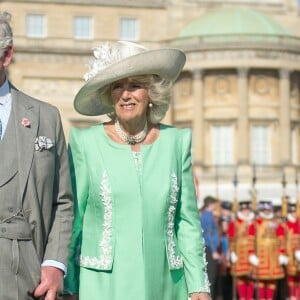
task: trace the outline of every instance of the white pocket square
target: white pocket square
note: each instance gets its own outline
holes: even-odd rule
[[[54,146],[54,144],[51,139],[45,136],[37,136],[35,140],[35,151],[39,151],[41,152],[45,150],[48,150]]]

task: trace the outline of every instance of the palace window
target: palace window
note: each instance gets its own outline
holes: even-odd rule
[[[299,158],[299,139],[300,141],[299,134],[300,129],[299,126],[294,126],[292,127],[291,132],[291,162],[298,165],[300,161]]]
[[[73,35],[75,39],[92,39],[92,19],[91,17],[83,16],[75,16],[73,20]]]
[[[218,126],[213,126],[212,129],[212,161],[214,165],[228,165],[233,164],[233,135],[234,131],[232,125],[222,125]]]
[[[44,38],[46,35],[46,18],[44,15],[32,14],[28,14],[26,17],[26,33],[27,37],[38,38]]]
[[[138,22],[136,19],[132,18],[122,18],[120,19],[119,28],[119,37],[121,40],[136,41],[138,40]]]
[[[270,130],[268,126],[254,126],[252,127],[251,138],[251,160],[253,164],[264,165],[269,164],[270,162],[270,148],[271,150],[270,143]]]

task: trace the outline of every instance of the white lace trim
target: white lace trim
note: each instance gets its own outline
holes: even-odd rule
[[[172,189],[170,199],[170,204],[168,212],[168,217],[167,238],[167,248],[169,260],[170,268],[174,269],[178,269],[183,267],[183,262],[181,257],[176,255],[175,249],[174,232],[174,222],[177,203],[178,202],[177,195],[179,189],[178,186],[177,177],[174,173],[171,175],[172,179]]]
[[[112,253],[112,247],[111,243],[112,235],[112,208],[111,191],[109,187],[107,175],[106,171],[104,171],[101,183],[101,190],[100,194],[101,198],[104,208],[104,215],[103,228],[102,239],[99,244],[100,249],[102,254],[100,258],[96,257],[82,256],[80,257],[80,261],[82,266],[92,266],[97,268],[106,269],[110,269],[113,260]]]
[[[210,285],[211,285],[209,281],[208,275],[207,268],[208,263],[206,259],[206,253],[205,248],[204,246],[203,257],[204,265],[203,269],[204,279],[204,287],[201,287],[199,291],[202,292],[210,293]],[[205,243],[202,235],[202,240],[203,246]],[[203,234],[203,231],[202,232]]]
[[[249,222],[253,220],[254,220],[255,214],[252,212],[249,213],[249,215],[244,215],[243,212],[239,211],[237,213],[238,218],[244,221]]]
[[[167,234],[168,240],[167,238],[168,243],[167,248],[170,266],[171,269],[178,269],[183,267],[183,262],[182,258],[178,255],[177,256],[175,250],[174,229],[174,223],[177,204],[178,200],[177,195],[179,190],[178,185],[177,177],[175,173],[171,174],[172,180],[172,189],[170,199],[170,204],[168,212],[168,225]],[[199,288],[199,292],[210,293],[210,283],[208,278],[207,267],[207,263],[208,265],[206,258],[205,249],[203,246],[203,261],[204,265],[203,268],[204,282],[204,286]],[[202,232],[202,244],[205,245],[203,237],[203,229]]]

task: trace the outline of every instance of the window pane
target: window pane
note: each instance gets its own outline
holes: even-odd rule
[[[125,18],[121,18],[120,21],[119,35],[121,40],[127,40],[136,41],[138,38],[138,23],[136,19]]]
[[[252,138],[251,147],[252,159],[252,163],[257,164],[269,164],[270,162],[270,145],[269,132],[269,128],[266,126],[254,126],[252,129]]]
[[[75,17],[73,23],[73,30],[74,38],[81,39],[91,39],[92,37],[92,20],[90,17],[86,17],[78,16],[80,17]]]
[[[292,163],[295,164],[299,164],[299,128],[300,127],[296,126],[292,128],[291,133],[291,153]]]
[[[45,16],[41,15],[37,15],[29,14],[31,15],[27,15],[26,22],[26,33],[28,37],[45,37]]]
[[[212,129],[212,138],[213,164],[220,165],[225,165],[232,164],[233,162],[233,127],[231,126],[214,126]]]

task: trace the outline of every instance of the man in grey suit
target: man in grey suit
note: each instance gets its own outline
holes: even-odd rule
[[[58,294],[62,288],[63,277],[66,272],[68,249],[72,227],[73,209],[69,170],[66,146],[59,113],[55,107],[32,98],[16,89],[8,79],[5,71],[12,59],[13,53],[13,36],[10,24],[11,16],[8,12],[0,12],[0,296],[0,300],[58,299]]]

